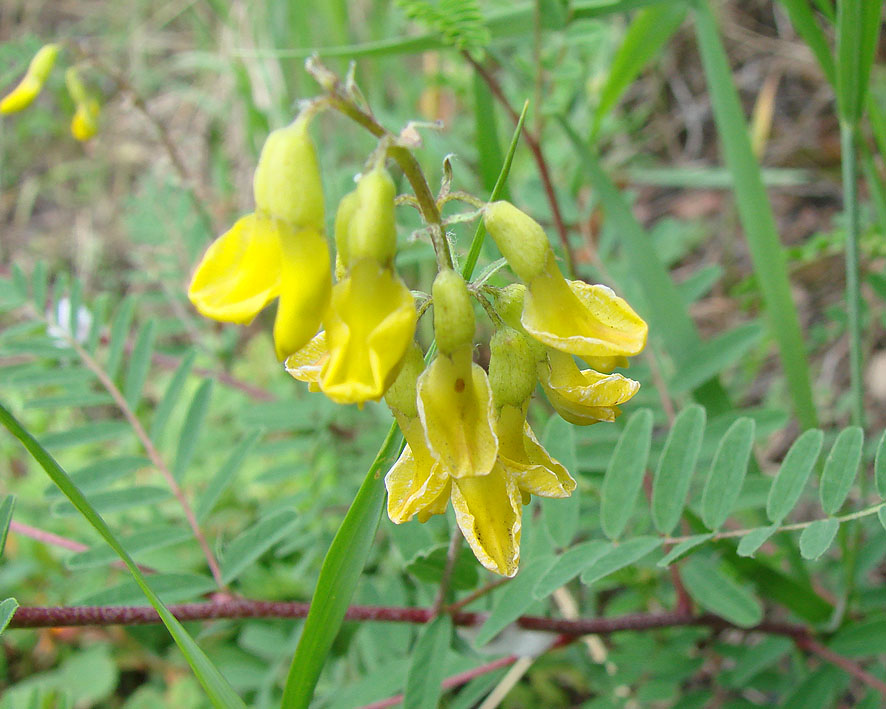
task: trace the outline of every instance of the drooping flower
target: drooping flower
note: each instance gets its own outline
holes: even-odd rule
[[[201,314],[220,321],[248,324],[272,299],[280,297],[274,326],[275,351],[280,360],[304,347],[318,331],[323,313],[331,294],[331,263],[326,241],[322,234],[323,222],[322,186],[314,148],[307,131],[307,117],[301,117],[289,126],[272,132],[264,145],[254,177],[255,213],[240,218],[231,229],[210,245],[196,269],[188,291],[189,298]]]
[[[48,44],[41,47],[32,59],[24,76],[17,86],[0,101],[0,114],[10,114],[23,110],[31,104],[41,91],[51,71],[61,47],[57,44]]]
[[[580,281],[566,281],[560,272],[546,236],[540,225],[508,202],[500,201],[486,206],[483,222],[514,272],[526,283],[527,289],[521,320],[523,326],[529,334],[549,347],[583,357],[615,357],[636,355],[644,348],[649,328],[625,301],[604,285],[590,285]]]
[[[334,286],[330,303],[323,317],[329,356],[324,363],[320,379],[320,389],[337,403],[359,403],[379,399],[397,375],[397,369],[413,337],[417,320],[413,297],[401,279],[394,273],[392,264],[396,245],[396,230],[394,216],[395,185],[383,167],[378,166],[361,177],[356,190],[343,198],[336,215],[335,230],[337,252],[335,269],[341,280]]]
[[[98,101],[89,94],[76,68],[70,66],[65,73],[65,81],[68,92],[76,106],[75,113],[72,119],[70,129],[73,137],[79,141],[84,142],[93,137],[98,131],[98,122],[101,108]]]

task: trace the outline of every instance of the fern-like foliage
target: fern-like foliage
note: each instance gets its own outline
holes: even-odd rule
[[[477,0],[396,0],[398,4],[409,18],[423,24],[432,31],[439,32],[444,42],[460,50],[476,50],[484,48],[491,38]]]

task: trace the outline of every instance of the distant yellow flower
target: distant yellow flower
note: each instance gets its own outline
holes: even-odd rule
[[[57,44],[47,44],[40,49],[32,59],[24,76],[18,85],[0,101],[0,114],[8,114],[20,111],[28,107],[41,91],[51,71],[61,47]]]
[[[396,376],[398,365],[414,336],[417,315],[412,294],[394,273],[371,259],[364,259],[351,267],[345,279],[334,286],[329,306],[324,317],[326,337],[330,355],[323,367],[320,383],[322,391],[331,399],[339,403],[359,403],[380,398]]]
[[[84,142],[90,139],[96,135],[98,131],[98,121],[100,113],[100,106],[97,100],[93,99],[87,99],[87,101],[77,104],[76,110],[71,122],[70,130],[74,138],[79,141]]]
[[[586,425],[602,421],[613,421],[620,413],[618,406],[629,400],[640,389],[640,383],[618,374],[604,374],[592,369],[579,370],[571,355],[551,349],[546,360],[538,364],[539,381],[551,404],[562,418],[576,425]]]
[[[275,297],[280,297],[274,329],[275,349],[280,360],[303,347],[316,333],[320,324],[322,310],[328,299],[331,286],[329,255],[325,239],[311,227],[297,231],[285,222],[253,214],[240,219],[210,246],[194,273],[188,292],[189,298],[201,314],[219,321],[247,324]]]

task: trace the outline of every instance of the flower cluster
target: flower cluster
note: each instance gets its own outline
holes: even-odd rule
[[[0,115],[16,113],[30,106],[42,90],[54,66],[62,46],[56,44],[46,44],[33,57],[23,78],[11,91],[0,100]],[[99,125],[100,105],[97,99],[90,94],[82,80],[76,67],[71,66],[66,70],[65,79],[66,88],[75,105],[75,111],[70,123],[70,131],[75,139],[84,142],[96,135]]]
[[[389,518],[397,524],[445,512],[451,499],[457,523],[480,563],[505,577],[515,575],[519,562],[522,508],[532,496],[568,497],[577,485],[567,470],[542,447],[527,422],[528,407],[538,382],[559,415],[578,425],[615,420],[621,405],[635,394],[640,384],[611,371],[644,348],[648,329],[640,317],[607,287],[563,279],[545,233],[537,223],[506,201],[487,204],[482,211],[486,228],[521,282],[500,288],[471,286],[442,259],[430,296],[438,352],[428,365],[415,337],[418,314],[414,297],[393,268],[396,247],[395,186],[384,166],[388,145],[382,142],[352,192],[340,200],[334,220],[335,262],[333,268],[324,234],[323,195],[315,148],[308,134],[309,109],[287,127],[269,134],[254,176],[255,211],[241,218],[209,247],[193,275],[188,297],[203,315],[223,322],[248,323],[273,299],[279,299],[273,331],[276,352],[289,374],[342,405],[384,398],[405,437],[405,449],[385,477]],[[493,322],[488,372],[474,361],[475,299],[483,305]],[[579,369],[573,356],[580,356],[591,368]]]

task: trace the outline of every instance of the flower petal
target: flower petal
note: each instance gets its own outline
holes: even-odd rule
[[[487,475],[494,466],[498,451],[498,441],[494,428],[492,398],[486,374],[481,367],[471,362],[471,346],[467,346],[449,356],[440,353],[418,380],[418,410],[431,454],[440,462],[443,471],[455,478]]]
[[[220,321],[248,324],[264,306],[279,294],[282,255],[278,222],[251,214],[239,219],[230,230],[214,241],[206,251],[193,276],[188,292],[188,297],[200,313],[207,317]]]
[[[319,391],[319,381],[323,365],[329,356],[325,331],[321,331],[316,335],[303,347],[288,357],[285,361],[284,366],[287,372],[297,380],[309,383],[309,391]]]
[[[316,335],[321,323],[322,314],[330,298],[331,288],[331,265],[328,247],[325,238],[313,228],[305,228],[295,232],[287,226],[281,225],[281,256],[280,299],[274,325],[274,340],[278,359],[282,360],[303,347]]]
[[[413,297],[400,278],[370,259],[359,262],[351,268],[348,277],[333,288],[331,302],[324,319],[330,356],[323,369],[320,387],[331,399],[339,403],[357,403],[380,398],[396,376],[402,358],[413,339],[417,317]]]
[[[547,361],[538,365],[539,380],[551,404],[564,419],[576,425],[587,425],[600,421],[614,421],[620,412],[617,407],[631,398],[640,389],[640,383],[618,374],[602,374],[591,369],[579,370],[571,356],[551,350]]]
[[[528,333],[550,347],[584,357],[611,357],[636,355],[645,347],[649,327],[630,307],[624,300],[616,296],[611,289],[602,285],[592,285],[579,281],[564,281],[552,256],[545,270],[529,282],[521,321]]]
[[[510,577],[516,574],[519,562],[522,519],[522,498],[515,482],[500,466],[496,466],[488,475],[454,480],[452,487],[452,500],[457,522],[476,557],[486,568],[496,573]]]

